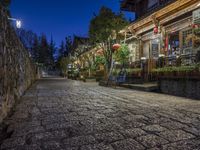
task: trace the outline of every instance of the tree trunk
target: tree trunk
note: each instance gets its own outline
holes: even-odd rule
[[[89,67],[89,79],[91,76],[91,69]]]

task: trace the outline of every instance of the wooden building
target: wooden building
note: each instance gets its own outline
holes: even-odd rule
[[[73,48],[69,55],[70,59],[73,63],[73,66],[74,64],[76,68],[77,66],[75,65],[78,65],[78,59],[81,54],[89,50],[91,46],[90,45],[89,38],[86,37],[74,36],[73,44]]]
[[[200,45],[194,43],[198,43],[198,36],[194,32],[194,28],[199,28],[198,22],[200,17],[199,13],[200,11],[200,0],[123,0],[121,3],[121,9],[125,11],[130,11],[136,13],[137,19],[132,23],[120,32],[126,36],[125,38],[135,37],[138,41],[139,50],[139,54],[140,58],[146,58],[149,63],[148,68],[149,73],[155,66],[154,60],[155,61],[162,56],[168,57],[169,63],[173,64],[173,58],[182,57],[184,63],[193,63],[192,58],[188,59],[187,55],[191,56],[196,54],[199,49],[200,51]]]
[[[136,15],[136,19],[137,19],[152,13],[153,12],[154,12],[159,9],[160,9],[173,2],[177,0],[122,0],[121,3],[121,10],[124,11],[134,12]]]

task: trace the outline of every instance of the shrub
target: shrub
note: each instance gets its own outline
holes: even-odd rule
[[[166,67],[155,69],[151,72],[155,72],[159,74],[161,73],[165,73],[180,72],[187,73],[195,71],[197,68],[197,66],[195,65],[191,65],[193,66],[187,66],[173,67]]]

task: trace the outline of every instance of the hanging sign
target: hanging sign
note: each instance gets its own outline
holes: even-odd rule
[[[153,40],[152,41],[152,55],[154,59],[157,59],[159,54],[159,39],[155,39]]]

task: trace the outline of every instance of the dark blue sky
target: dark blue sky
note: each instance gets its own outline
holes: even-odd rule
[[[106,6],[112,9],[113,11],[118,12],[120,8],[119,0],[13,0],[10,7],[12,16],[21,19],[23,23],[23,28],[32,30],[38,34],[45,33],[49,39],[52,34],[57,46],[60,45],[61,40],[62,40],[68,35],[72,35],[74,34],[82,36],[87,36],[89,23],[94,13],[98,13],[101,6]],[[133,16],[132,14],[127,14],[128,17]]]

